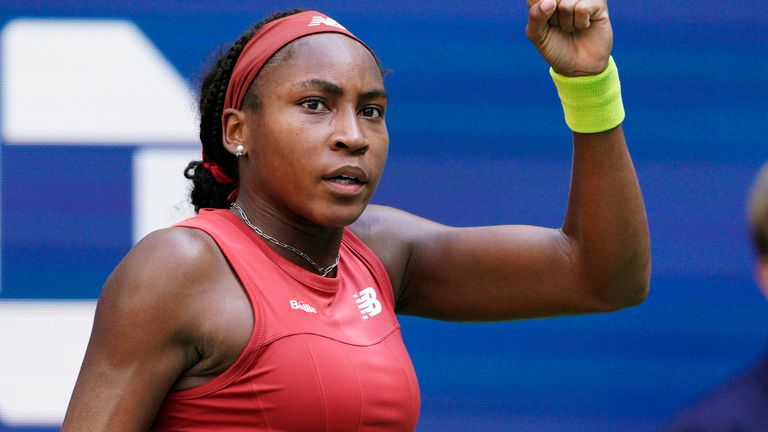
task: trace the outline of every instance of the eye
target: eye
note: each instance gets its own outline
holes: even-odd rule
[[[379,118],[383,117],[384,111],[381,107],[375,106],[366,106],[360,111],[360,115],[364,117],[373,118]]]
[[[315,98],[311,98],[313,99],[308,99],[301,102],[300,105],[310,111],[326,111],[327,107],[322,100]]]

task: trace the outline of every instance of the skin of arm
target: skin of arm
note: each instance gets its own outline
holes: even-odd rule
[[[621,126],[594,135],[574,133],[574,151],[570,191],[566,216],[561,230],[517,225],[465,228],[452,228],[422,219],[408,213],[384,207],[370,206],[352,228],[370,246],[388,269],[398,301],[398,313],[450,320],[485,321],[609,311],[639,304],[647,297],[650,275],[650,243],[646,214],[640,189]],[[568,75],[587,75],[601,72],[607,64],[612,44],[612,34],[605,1],[562,0],[556,4],[550,0],[529,0],[529,22],[526,33],[555,71]]]
[[[150,234],[129,253],[107,280],[98,302],[92,333],[81,370],[62,427],[63,431],[102,430],[145,431],[149,429],[162,402],[169,391],[193,386],[209,372],[215,376],[218,372],[216,364],[231,364],[247,342],[250,331],[247,325],[250,312],[247,299],[212,239],[195,230],[172,228]]]

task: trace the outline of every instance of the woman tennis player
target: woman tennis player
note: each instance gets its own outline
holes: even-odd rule
[[[153,232],[136,245],[109,277],[100,296],[91,338],[63,426],[64,431],[103,430],[214,431],[413,431],[419,416],[419,387],[395,317],[396,313],[459,321],[500,320],[617,310],[643,301],[649,285],[649,237],[643,202],[621,127],[624,116],[616,66],[611,57],[612,32],[605,0],[529,0],[528,36],[550,66],[574,141],[573,173],[566,217],[561,230],[517,225],[465,228],[447,227],[393,208],[369,205],[387,158],[388,136],[385,122],[388,100],[378,60],[372,50],[332,18],[315,11],[277,13],[254,26],[224,52],[204,80],[200,97],[202,161],[190,163],[185,174],[195,183],[190,197],[199,214],[173,227]]]

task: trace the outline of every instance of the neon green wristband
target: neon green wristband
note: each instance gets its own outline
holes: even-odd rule
[[[621,124],[625,116],[621,95],[621,89],[617,67],[611,56],[607,68],[599,74],[588,76],[570,77],[559,74],[550,67],[550,74],[556,86],[563,108],[566,123],[573,132],[584,133],[594,133],[606,131],[614,128]]]

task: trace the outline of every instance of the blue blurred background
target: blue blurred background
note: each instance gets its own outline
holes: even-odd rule
[[[615,36],[614,55],[620,70],[627,116],[624,126],[646,199],[653,244],[653,273],[650,298],[640,307],[612,314],[489,324],[458,324],[403,317],[400,322],[423,389],[420,430],[539,431],[654,430],[700,394],[756,360],[768,344],[768,306],[752,282],[752,257],[744,213],[745,196],[753,175],[768,156],[763,136],[768,124],[768,6],[756,0],[674,2],[624,0],[610,3]],[[322,9],[370,44],[388,69],[390,160],[374,200],[457,226],[516,223],[559,227],[565,210],[570,166],[570,138],[547,67],[525,37],[526,2],[468,1],[311,2],[127,1],[5,1],[0,7],[0,26],[18,17],[116,19],[133,21],[194,89],[208,55],[269,12],[295,6]],[[106,276],[132,245],[132,159],[135,146],[58,146],[56,142],[31,145],[2,144],[2,282],[0,300],[94,300]],[[0,431],[43,430],[4,425],[0,405]]]

